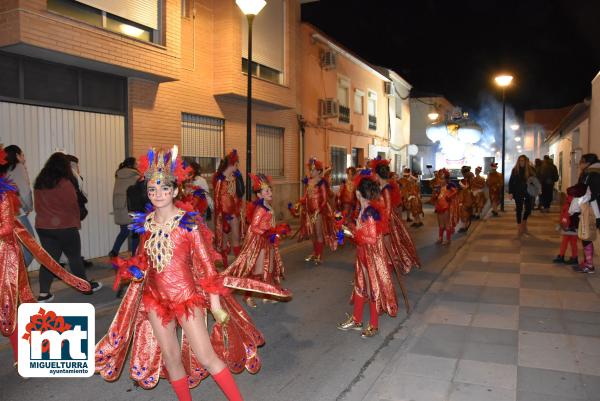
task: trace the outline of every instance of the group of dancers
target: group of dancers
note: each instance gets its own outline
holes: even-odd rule
[[[192,400],[190,390],[210,374],[229,400],[243,400],[231,373],[257,372],[261,366],[258,349],[265,341],[250,317],[233,296],[234,291],[239,291],[248,307],[256,307],[255,299],[273,302],[292,299],[292,292],[280,286],[284,275],[284,266],[279,250],[280,240],[291,233],[289,225],[276,222],[272,206],[273,193],[270,178],[261,174],[250,174],[252,186],[246,189],[238,168],[239,162],[235,149],[224,157],[213,179],[215,228],[214,235],[202,218],[207,207],[205,190],[188,185],[191,174],[175,148],[165,151],[151,150],[139,160],[138,168],[151,204],[144,213],[133,213],[130,229],[140,235],[140,243],[135,254],[125,260],[117,256],[111,259],[116,270],[115,289],[126,281],[127,289],[108,331],[96,345],[96,371],[107,381],[116,381],[124,370],[141,388],[152,389],[162,377],[169,381],[179,400]],[[324,247],[335,249],[346,241],[354,242],[356,253],[353,291],[350,299],[355,312],[337,326],[341,330],[359,330],[364,338],[377,335],[379,314],[397,315],[398,303],[393,278],[397,277],[407,311],[410,307],[403,277],[420,264],[414,244],[403,222],[403,207],[413,219],[415,227],[423,224],[421,203],[409,171],[399,179],[390,170],[389,161],[377,157],[365,169],[351,170],[339,193],[333,195],[323,162],[310,158],[303,196],[288,209],[301,220],[297,239],[313,241],[313,251],[306,260],[316,265],[323,263]],[[16,310],[21,302],[35,302],[28,281],[20,244],[25,245],[44,266],[79,291],[90,292],[90,283],[68,273],[46,253],[17,221],[15,214],[18,209],[17,188],[5,177],[0,177],[0,329],[11,341],[17,362]],[[369,305],[370,319],[365,328],[362,322],[364,305]],[[254,201],[243,204],[245,189],[253,191]],[[209,310],[216,322],[211,326],[206,322]],[[178,339],[176,326],[182,327],[182,339]],[[5,162],[0,146],[0,165]],[[232,251],[235,257],[231,264],[228,259]]]
[[[481,177],[482,167],[477,167],[473,175],[470,166],[463,166],[461,170],[462,178],[455,184],[451,179],[450,171],[444,168],[436,171],[434,179],[431,181],[432,191],[431,201],[434,205],[434,209],[437,216],[439,230],[437,243],[444,245],[449,245],[456,228],[460,224],[459,232],[466,232],[470,227],[472,220],[482,218],[489,198],[492,216],[498,216],[498,209],[503,188],[503,175],[497,171],[498,163],[491,163],[487,178]]]

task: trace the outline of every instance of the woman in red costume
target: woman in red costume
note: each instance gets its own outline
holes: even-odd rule
[[[316,265],[322,264],[323,257],[324,243],[326,243],[332,251],[337,249],[338,241],[335,226],[335,219],[333,211],[328,201],[328,193],[329,183],[323,176],[323,163],[313,158],[308,161],[309,177],[305,177],[303,181],[306,187],[304,195],[294,208],[290,203],[288,206],[292,214],[296,217],[300,217],[299,241],[308,239],[312,239],[313,243],[313,253],[306,258],[305,261],[312,262]]]
[[[19,244],[22,243],[33,255],[37,260],[66,283],[83,292],[90,292],[91,288],[88,282],[67,272],[36,242],[34,238],[16,218],[20,207],[16,186],[5,178],[7,162],[5,156],[4,148],[0,144],[0,330],[3,336],[9,337],[13,351],[15,367],[18,360],[18,346],[17,313],[18,305],[22,303],[32,303],[36,302],[30,287],[22,250]]]
[[[248,228],[240,254],[236,259],[226,270],[224,274],[237,277],[247,277],[273,285],[278,286],[284,277],[284,266],[279,251],[279,239],[290,231],[289,225],[285,224],[275,225],[275,217],[270,203],[273,197],[272,189],[269,178],[262,174],[256,175],[250,174],[252,181],[252,189],[257,198],[254,202],[247,204],[246,217]],[[256,308],[256,303],[250,295],[245,295],[245,302],[249,307]],[[267,302],[267,297],[262,299]]]
[[[243,222],[241,216],[243,202],[243,198],[245,193],[244,181],[239,171],[239,157],[237,151],[234,149],[222,159],[212,181],[214,193],[215,217],[215,246],[217,250],[221,255],[224,267],[228,267],[228,255],[232,249],[235,256],[239,255],[242,238],[242,234],[244,230],[242,226]]]
[[[385,207],[380,199],[380,188],[375,178],[370,170],[366,169],[358,173],[354,181],[357,196],[360,207],[358,217],[345,233],[354,239],[356,246],[356,256],[354,286],[352,296],[354,307],[353,316],[347,315],[347,319],[338,325],[338,329],[345,331],[352,330],[362,330],[361,337],[366,338],[376,335],[378,331],[378,317],[380,313],[387,313],[394,318],[397,314],[398,310],[397,298],[392,280],[392,262],[384,244],[384,234],[387,230],[388,221]],[[370,316],[369,324],[363,330],[363,308],[366,300],[369,304]]]
[[[148,213],[136,215],[130,228],[140,234],[140,245],[135,256],[128,260],[113,259],[118,269],[115,285],[123,278],[132,280],[108,332],[96,346],[96,370],[108,381],[118,380],[131,345],[130,377],[144,389],[156,387],[160,377],[167,377],[180,401],[192,401],[190,390],[210,374],[229,400],[243,400],[230,371],[241,372],[244,368],[254,374],[261,367],[256,348],[265,342],[260,333],[254,326],[250,318],[229,293],[228,288],[263,291],[275,296],[288,297],[288,293],[254,281],[218,275],[213,261],[221,257],[211,248],[212,234],[194,212],[186,212],[174,205],[174,200],[178,193],[177,185],[185,181],[190,171],[183,166],[175,148],[169,153],[149,151],[147,158],[139,159],[140,174],[146,179],[148,195],[154,209]],[[209,335],[206,320],[206,309],[210,309],[217,323]],[[183,335],[181,349],[177,334],[177,323],[182,327]]]
[[[458,196],[458,190],[455,184],[450,181],[450,175],[449,171],[445,169],[441,169],[438,173],[438,177],[444,180],[439,188],[439,192],[435,193],[435,213],[437,214],[439,229],[439,236],[438,243],[445,245],[449,245],[451,241],[451,237],[458,222],[460,214],[460,208]],[[444,232],[446,232],[446,241],[443,237]]]
[[[381,188],[381,194],[385,207],[386,218],[389,220],[388,230],[384,234],[384,243],[400,280],[402,274],[408,274],[415,267],[419,267],[420,265],[415,246],[402,220],[400,208],[402,197],[397,181],[390,178],[389,160],[385,160],[379,157],[370,161],[370,168],[373,170]]]
[[[347,179],[343,181],[338,194],[336,198],[336,206],[337,210],[341,211],[345,218],[353,218],[353,214],[357,207],[357,200],[354,186],[353,185],[353,180],[356,173],[356,167],[349,167],[346,171],[347,175]]]

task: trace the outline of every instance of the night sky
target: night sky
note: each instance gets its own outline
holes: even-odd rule
[[[600,69],[600,0],[513,0],[509,1],[487,0],[412,0],[408,1],[346,0],[322,0],[302,6],[302,20],[311,23],[343,45],[371,63],[391,68],[412,83],[414,93],[440,93],[456,104],[468,110],[477,110],[483,98],[498,92],[493,83],[493,78],[499,71],[509,71],[515,76],[514,87],[507,91],[507,100],[519,114],[527,109],[561,107],[576,103],[591,95],[591,81]]]

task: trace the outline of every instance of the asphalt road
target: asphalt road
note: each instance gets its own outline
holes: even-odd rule
[[[235,377],[246,400],[277,401],[287,400],[302,401],[341,400],[356,385],[368,385],[362,373],[397,342],[404,340],[396,335],[407,317],[401,301],[399,314],[397,318],[380,317],[380,335],[369,339],[362,339],[359,332],[340,332],[335,325],[344,318],[346,312],[352,312],[349,302],[355,252],[352,246],[348,245],[334,253],[326,252],[324,265],[316,267],[305,263],[303,259],[310,250],[308,242],[286,247],[283,254],[288,277],[284,284],[293,291],[294,297],[291,302],[274,304],[258,304],[258,308],[249,312],[264,335],[267,344],[260,350],[263,367],[257,375],[244,373]],[[164,401],[176,399],[167,381],[161,381],[155,390],[148,391],[136,387],[126,376],[113,383],[107,383],[98,376],[85,379],[22,379],[12,367],[10,350],[4,340],[0,347],[0,397],[1,401],[40,400],[112,400]],[[458,236],[449,248],[436,245],[437,225],[431,211],[427,209],[426,226],[416,229],[410,229],[422,260],[423,268],[412,272],[407,278],[411,304],[416,304],[465,240],[465,235]],[[92,302],[97,306],[96,338],[104,334],[118,305],[111,290],[111,278],[104,272],[93,271],[91,276],[105,274],[105,288],[93,296],[82,296],[68,289],[57,291],[56,302]],[[194,400],[226,400],[210,377],[192,391]]]

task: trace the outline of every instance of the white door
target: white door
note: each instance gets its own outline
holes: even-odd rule
[[[14,144],[20,147],[26,155],[27,165],[32,187],[36,177],[50,155],[58,150],[77,156],[80,161],[80,170],[84,180],[83,190],[87,193],[89,214],[82,223],[81,235],[82,243],[82,253],[87,259],[107,255],[118,232],[118,227],[114,223],[112,212],[112,194],[114,183],[114,175],[119,163],[125,158],[125,121],[124,116],[36,106],[4,102],[0,102],[0,142],[6,146]],[[33,225],[36,215],[32,214],[30,218]]]

